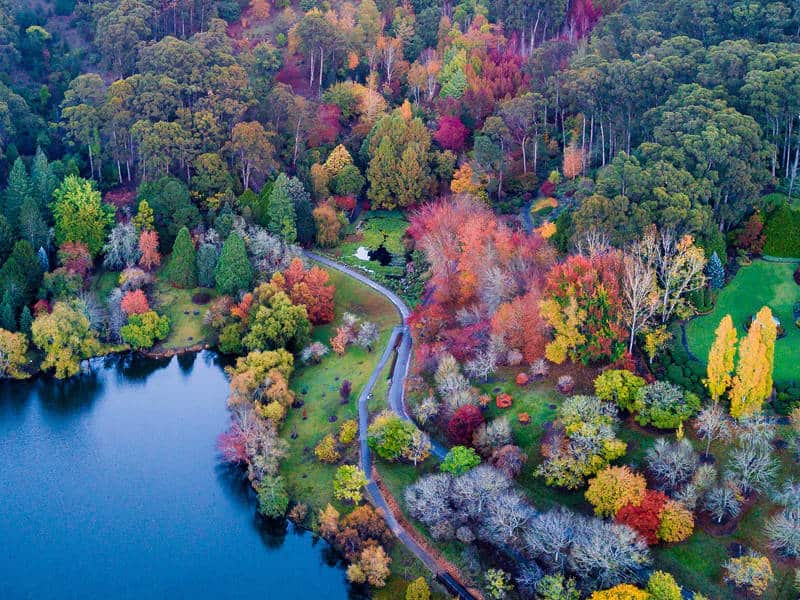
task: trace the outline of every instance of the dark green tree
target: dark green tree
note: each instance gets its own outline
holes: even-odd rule
[[[251,287],[253,278],[253,270],[247,255],[245,244],[241,237],[235,231],[226,240],[222,248],[215,270],[216,287],[220,294],[234,295]]]
[[[21,158],[17,157],[9,174],[8,181],[4,196],[3,213],[13,226],[17,226],[20,211],[24,202],[31,194],[31,187],[26,168]]]
[[[281,236],[289,243],[295,242],[297,238],[296,213],[293,195],[297,195],[297,185],[282,172],[275,181],[269,198],[268,215],[268,228],[271,233]]]
[[[725,283],[725,271],[721,261],[716,251],[714,251],[706,266],[706,273],[709,279],[709,283],[712,289],[719,289],[723,287]]]
[[[165,274],[168,280],[175,286],[186,289],[194,288],[196,285],[195,266],[196,260],[196,253],[194,245],[187,227],[182,227],[179,231],[173,246],[172,252],[165,268]]]
[[[197,251],[196,262],[196,268],[197,282],[200,287],[211,288],[215,286],[215,270],[219,257],[219,249],[214,245],[205,243],[200,245]]]
[[[19,324],[19,330],[24,333],[30,337],[31,335],[31,328],[33,321],[33,317],[30,309],[26,304],[22,310],[20,315]]]

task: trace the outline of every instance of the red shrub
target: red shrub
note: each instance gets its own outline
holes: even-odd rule
[[[123,297],[120,304],[121,308],[126,315],[141,314],[148,312],[150,309],[148,300],[141,288],[137,290],[127,292]]]
[[[464,125],[458,117],[444,115],[439,120],[439,125],[437,130],[433,136],[434,140],[442,147],[456,152],[463,150],[468,133],[468,129]]]
[[[547,197],[552,196],[555,191],[556,186],[552,181],[546,180],[542,185],[540,190],[542,196]]]
[[[526,373],[522,372],[524,373],[519,373],[516,377],[515,381],[518,386],[524,386],[528,384],[529,382],[529,377]]]
[[[34,317],[38,317],[42,314],[46,314],[50,313],[51,308],[49,303],[43,299],[39,299],[33,306],[33,313]]]
[[[627,505],[619,510],[615,519],[617,523],[627,525],[639,532],[650,546],[658,542],[656,533],[660,522],[659,514],[669,498],[661,492],[653,490],[647,490],[640,506]]]
[[[473,405],[466,405],[457,409],[448,424],[447,429],[448,436],[454,445],[471,446],[473,435],[476,429],[484,423],[484,418],[479,408]]]
[[[513,399],[512,396],[506,393],[501,393],[497,395],[495,402],[497,407],[501,409],[505,409],[511,407],[513,403]]]
[[[83,278],[87,277],[93,266],[93,260],[86,245],[82,242],[77,242],[67,241],[58,249],[58,257],[61,263],[68,272],[79,275]]]

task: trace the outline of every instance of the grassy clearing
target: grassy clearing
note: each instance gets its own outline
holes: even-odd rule
[[[290,410],[281,432],[286,437],[296,434],[295,439],[289,439],[289,454],[282,464],[282,472],[287,475],[291,495],[295,499],[308,505],[313,514],[329,502],[342,512],[348,512],[351,507],[332,501],[332,481],[337,466],[318,463],[314,454],[314,447],[328,433],[337,433],[342,422],[348,419],[357,419],[357,398],[379,360],[393,327],[399,320],[396,310],[383,296],[354,280],[331,269],[331,281],[336,287],[336,315],[333,324],[314,328],[313,339],[328,344],[344,313],[349,312],[376,323],[380,331],[380,339],[371,353],[352,345],[342,357],[330,352],[319,365],[298,366],[292,379],[292,388],[305,403],[303,408]],[[339,394],[339,387],[346,378],[352,383],[350,402],[342,405]],[[357,441],[347,449],[343,462],[355,463],[357,459]],[[336,416],[336,422],[331,422],[331,416]]]
[[[792,275],[796,265],[763,261],[756,261],[751,265],[740,269],[733,281],[720,291],[714,311],[708,315],[694,319],[685,327],[690,350],[699,358],[704,360],[713,342],[715,329],[724,315],[730,314],[740,338],[746,333],[745,326],[747,319],[765,305],[769,306],[786,331],[786,336],[776,342],[774,377],[779,383],[800,379],[797,366],[800,362],[800,330],[794,325],[793,304],[800,301],[800,286],[795,285]]]
[[[203,317],[206,311],[206,306],[197,305],[191,300],[195,294],[204,293],[213,298],[217,295],[215,289],[197,288],[188,290],[175,288],[160,276],[156,280],[156,300],[153,307],[156,311],[169,317],[170,321],[170,335],[158,346],[165,349],[178,349],[192,346],[203,342],[210,332],[203,322]]]

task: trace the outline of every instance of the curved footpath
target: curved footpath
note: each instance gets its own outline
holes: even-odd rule
[[[411,331],[406,322],[412,310],[397,294],[363,274],[332,259],[310,251],[304,251],[306,257],[325,266],[345,274],[355,279],[389,299],[400,314],[401,324],[394,327],[385,350],[358,398],[360,458],[360,467],[368,477],[367,490],[375,506],[384,512],[387,524],[396,536],[432,573],[441,579],[444,574],[440,572],[437,560],[408,533],[391,510],[381,490],[372,477],[372,462],[370,450],[367,441],[367,430],[369,422],[368,400],[381,373],[396,349],[397,356],[388,392],[389,408],[402,419],[413,422],[408,414],[405,402],[405,382],[410,366],[412,343]],[[445,575],[444,578],[456,589],[449,589],[461,598],[471,599],[473,597],[464,586]],[[437,442],[431,441],[431,452],[438,460],[442,460],[447,452],[447,448]]]

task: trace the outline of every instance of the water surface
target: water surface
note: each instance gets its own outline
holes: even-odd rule
[[[326,543],[285,524],[266,523],[255,515],[255,498],[238,471],[220,465],[215,447],[216,436],[228,426],[225,405],[227,382],[213,352],[156,361],[128,356],[95,361],[93,372],[65,383],[43,378],[27,383],[0,383],[0,598],[270,598],[279,599],[322,598],[329,600],[353,598],[338,557]]]

